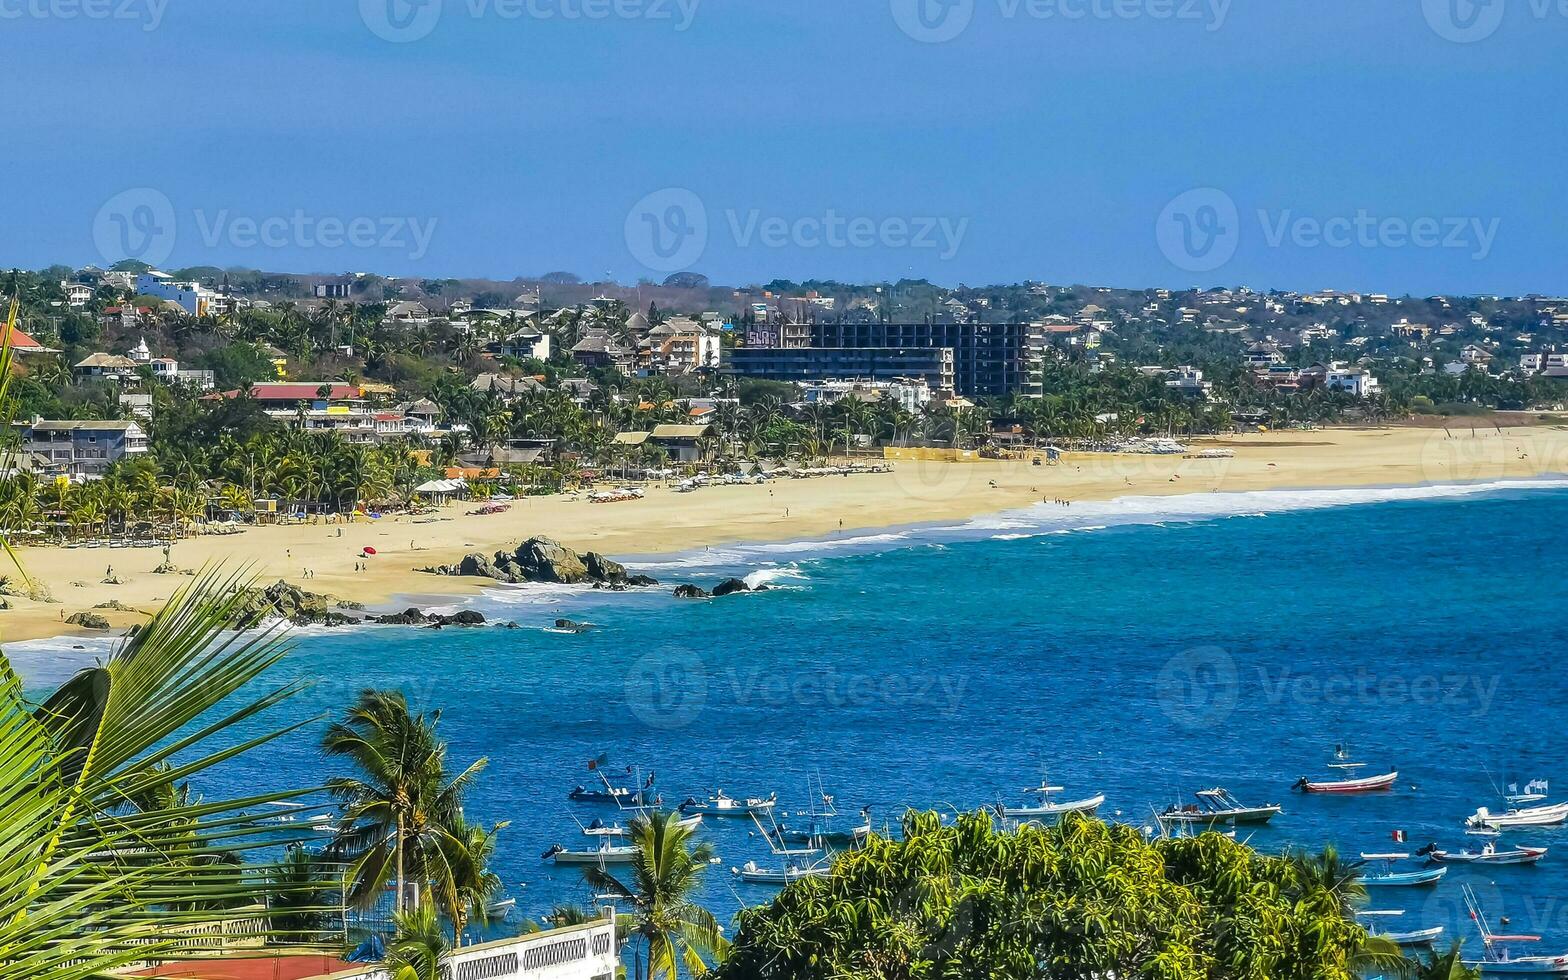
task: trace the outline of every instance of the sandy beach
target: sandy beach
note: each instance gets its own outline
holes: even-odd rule
[[[1568,473],[1568,426],[1503,427],[1463,419],[1444,428],[1412,426],[1261,433],[1200,441],[1191,450],[1233,449],[1231,459],[1070,453],[1057,465],[1035,466],[1026,461],[959,463],[896,463],[892,473],[775,481],[768,485],[705,488],[687,495],[654,486],[641,501],[591,504],[581,494],[516,500],[505,514],[477,516],[472,503],[453,503],[432,517],[397,516],[345,525],[330,523],[251,528],[237,535],[191,537],[173,546],[172,561],[185,570],[220,563],[248,568],[262,583],[280,580],[375,607],[401,595],[462,595],[486,586],[486,580],[439,577],[415,569],[455,561],[466,553],[506,549],[533,535],[549,535],[572,547],[618,556],[665,553],[738,542],[797,539],[906,524],[957,520],[1053,500],[1083,501],[1119,497],[1325,487],[1394,486],[1516,479]],[[19,553],[29,576],[49,587],[57,604],[10,597],[11,609],[0,611],[0,642],[89,632],[65,625],[64,618],[112,600],[143,613],[157,608],[188,577],[151,571],[163,561],[162,549],[26,548]],[[98,609],[118,631],[143,618],[139,613]],[[367,545],[378,553],[366,563],[358,555]]]

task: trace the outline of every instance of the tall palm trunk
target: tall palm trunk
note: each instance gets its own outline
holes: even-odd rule
[[[404,910],[405,890],[405,873],[404,858],[405,850],[404,817],[400,811],[397,818],[396,865],[396,895],[393,909],[400,912]]]

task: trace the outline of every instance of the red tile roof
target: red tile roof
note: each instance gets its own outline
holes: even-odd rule
[[[259,400],[310,401],[316,400],[323,383],[298,382],[296,383],[280,383],[254,384],[251,391],[252,396]],[[362,390],[356,386],[335,382],[330,384],[329,400],[355,400],[362,397]],[[236,398],[241,393],[238,389],[222,393],[224,398]]]
[[[13,349],[18,351],[29,350],[47,350],[44,346],[34,339],[17,328],[11,328],[11,345]],[[3,338],[4,323],[0,321],[0,338]]]
[[[328,955],[290,955],[286,956],[245,958],[227,957],[220,959],[192,960],[166,963],[152,970],[137,972],[133,976],[168,978],[190,978],[194,980],[303,980],[307,978],[322,977],[354,968],[355,964]]]

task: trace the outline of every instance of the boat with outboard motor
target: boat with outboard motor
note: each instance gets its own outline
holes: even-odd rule
[[[1208,828],[1241,824],[1264,824],[1283,811],[1281,805],[1272,803],[1255,806],[1245,805],[1222,787],[1196,792],[1197,804],[1173,804],[1155,816],[1163,824],[1183,824],[1195,827]]]
[[[1507,849],[1499,849],[1494,842],[1489,841],[1478,851],[1465,850],[1459,851],[1449,851],[1438,848],[1435,842],[1415,852],[1419,856],[1424,856],[1437,863],[1464,863],[1498,865],[1532,865],[1538,862],[1547,854],[1548,848],[1518,845]]]
[[[721,788],[705,802],[690,797],[679,805],[678,809],[683,814],[690,815],[697,814],[708,817],[725,818],[746,818],[758,815],[771,814],[777,802],[776,792],[765,798],[752,797],[741,800],[728,797]]]
[[[1412,855],[1405,853],[1362,854],[1360,859],[1369,864],[1379,863],[1385,869],[1379,873],[1368,874],[1363,871],[1358,873],[1357,880],[1365,887],[1405,887],[1433,885],[1446,876],[1448,868],[1442,866],[1407,872],[1393,871],[1399,861],[1408,860]]]
[[[1300,778],[1293,788],[1308,793],[1331,794],[1352,794],[1383,791],[1392,788],[1399,775],[1397,770],[1374,776],[1359,776],[1354,774],[1359,770],[1365,768],[1367,763],[1352,761],[1346,748],[1342,745],[1335,747],[1333,759],[1327,766],[1343,778],[1314,780],[1307,777]]]
[[[1016,820],[1053,821],[1068,813],[1076,813],[1092,817],[1105,801],[1105,796],[1102,792],[1080,800],[1056,801],[1053,796],[1064,791],[1064,787],[1050,784],[1048,780],[1042,780],[1041,785],[1023,790],[1025,794],[1039,797],[1040,802],[1013,807],[998,804],[995,811],[1002,817]]]

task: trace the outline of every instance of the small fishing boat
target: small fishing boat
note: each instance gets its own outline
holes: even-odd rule
[[[325,835],[335,835],[339,821],[332,814],[307,812],[312,808],[302,804],[276,802],[265,804],[278,811],[275,815],[263,818],[262,822],[285,830]]]
[[[1440,863],[1466,863],[1500,865],[1531,865],[1540,861],[1549,849],[1545,847],[1531,847],[1520,845],[1504,850],[1499,850],[1495,843],[1489,841],[1480,851],[1448,851],[1437,848],[1435,844],[1428,845],[1415,853]]]
[[[771,814],[777,802],[777,794],[771,794],[766,798],[749,798],[738,800],[728,796],[720,789],[705,802],[690,797],[677,808],[683,815],[691,815],[695,814],[709,817],[746,818],[764,814]]]
[[[1523,808],[1511,808],[1501,813],[1493,813],[1486,807],[1479,807],[1475,813],[1466,819],[1466,826],[1479,829],[1484,828],[1498,830],[1520,827],[1558,826],[1568,820],[1568,802]]]
[[[1053,821],[1068,813],[1079,813],[1091,817],[1106,800],[1103,792],[1081,800],[1056,802],[1053,795],[1064,791],[1064,787],[1051,785],[1045,779],[1038,787],[1026,788],[1023,792],[1040,798],[1040,803],[1015,807],[998,805],[997,812],[1004,818],[1019,820],[1042,820]]]
[[[617,839],[625,835],[625,831],[618,827],[584,827],[584,834],[600,839],[599,847],[591,850],[571,850],[559,844],[555,845],[541,856],[542,860],[553,860],[556,865],[591,865],[626,864],[634,861],[639,850],[636,846],[613,843]]]
[[[1326,767],[1335,771],[1336,778],[1314,780],[1306,777],[1300,778],[1293,788],[1310,793],[1330,793],[1349,794],[1382,791],[1391,788],[1398,779],[1397,770],[1374,776],[1359,776],[1357,771],[1366,768],[1366,763],[1352,760],[1348,749],[1342,744],[1336,746],[1331,760]]]
[[[1526,783],[1522,791],[1515,783],[1510,783],[1504,796],[1505,801],[1511,806],[1516,807],[1533,803],[1538,803],[1546,799],[1549,792],[1549,781],[1542,779],[1534,779]]]
[[[1371,934],[1387,940],[1403,947],[1415,947],[1428,946],[1435,942],[1444,932],[1444,926],[1436,926],[1431,928],[1405,931],[1376,928],[1368,928]],[[1398,917],[1405,915],[1404,910],[1361,910],[1356,913],[1359,918],[1375,919]]]
[[[608,756],[602,755],[588,763],[588,768],[599,780],[602,788],[588,788],[580,784],[568,793],[568,799],[574,802],[613,805],[623,809],[648,809],[658,807],[662,802],[654,790],[655,775],[650,772],[640,789],[614,785],[604,772]],[[624,770],[629,777],[637,771],[631,765]]]
[[[1364,862],[1383,864],[1384,871],[1372,874],[1363,873],[1359,875],[1359,880],[1364,887],[1407,887],[1433,885],[1447,875],[1448,868],[1444,867],[1426,868],[1417,871],[1401,872],[1393,870],[1397,862],[1408,859],[1412,856],[1407,853],[1369,854],[1362,853],[1361,857]]]
[[[487,903],[485,907],[486,916],[492,919],[505,921],[516,907],[516,899],[510,897]]]
[[[1155,816],[1163,824],[1185,824],[1190,826],[1210,828],[1217,826],[1241,824],[1264,824],[1283,810],[1279,804],[1268,803],[1260,806],[1249,806],[1239,801],[1225,789],[1217,787],[1195,793],[1197,803],[1183,806],[1174,804]]]
[[[1500,935],[1492,933],[1488,922],[1470,885],[1464,884],[1463,894],[1471,920],[1475,922],[1483,941],[1484,957],[1479,960],[1465,960],[1465,965],[1480,970],[1482,976],[1536,976],[1568,974],[1568,954],[1552,956],[1514,956],[1508,944],[1540,942],[1542,937],[1530,935]]]
[[[782,887],[790,883],[804,878],[823,877],[831,874],[831,866],[824,864],[811,864],[789,863],[778,869],[761,867],[754,861],[750,861],[738,868],[732,868],[732,874],[747,883]]]
[[[1327,765],[1341,778],[1316,780],[1303,777],[1292,788],[1310,793],[1351,794],[1389,790],[1399,778],[1397,770],[1374,776],[1358,776],[1357,771],[1366,767],[1366,763],[1351,760],[1345,746],[1336,746],[1332,762]]]

